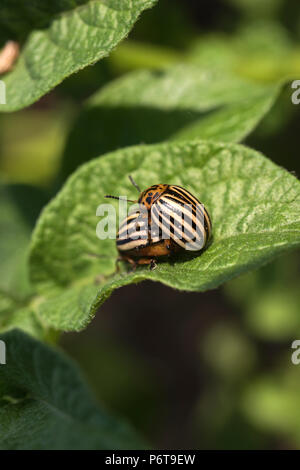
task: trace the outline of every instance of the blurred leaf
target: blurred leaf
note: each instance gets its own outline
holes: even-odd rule
[[[270,112],[266,114],[259,126],[254,131],[251,135],[247,136],[247,142],[252,140],[252,144],[247,144],[253,148],[260,148],[264,145],[261,142],[263,139],[272,146],[273,142],[278,150],[278,144],[275,137],[280,138],[284,141],[284,146],[280,150],[282,153],[288,138],[289,142],[291,138],[287,135],[286,128],[293,126],[292,121],[293,119],[298,118],[299,114],[297,107],[291,102],[291,84],[289,81],[283,88]],[[286,163],[286,155],[283,155],[282,162]],[[291,159],[294,161],[293,154]],[[260,139],[258,144],[256,141]],[[274,157],[272,159],[274,162]]]
[[[285,0],[263,0],[265,1],[257,0],[227,0],[227,2],[238,8],[245,14],[250,17],[257,19],[262,17],[277,16],[284,1]]]
[[[261,377],[252,382],[246,389],[242,398],[241,407],[244,413],[251,423],[260,429],[273,433],[275,435],[292,439],[298,448],[300,444],[300,432],[299,423],[300,419],[299,402],[299,391],[300,387],[299,372],[296,366],[289,362],[290,358],[286,357],[286,363],[283,371],[273,371],[273,373]]]
[[[300,159],[297,158],[297,154],[299,145],[299,140],[298,136],[300,125],[300,107],[294,105],[291,101],[291,85],[285,87],[279,100],[277,100],[270,113],[268,113],[259,126],[252,134],[247,137],[246,144],[252,148],[258,149],[279,165],[284,167],[296,175],[300,175]]]
[[[154,71],[138,71],[116,80],[97,93],[88,101],[89,105],[97,106],[101,105],[118,106],[133,106],[137,105],[161,108],[168,110],[175,108],[182,110],[206,111],[222,105],[236,103],[245,96],[247,90],[247,96],[256,95],[257,91],[269,90],[269,88],[253,84],[235,77],[221,75],[217,71],[203,68],[193,64],[179,64],[165,69]]]
[[[163,386],[153,373],[150,367],[145,367],[145,362],[140,354],[132,352],[106,331],[98,331],[97,327],[92,330],[85,330],[84,334],[64,334],[60,343],[65,351],[74,359],[85,373],[88,380],[91,385],[96,396],[118,415],[126,416],[136,428],[145,430],[147,435],[147,426],[153,429],[153,424],[160,419],[160,411],[158,405],[163,396]]]
[[[112,68],[119,73],[127,72],[138,69],[157,69],[171,65],[182,60],[183,55],[173,49],[154,45],[150,43],[143,43],[135,41],[126,40],[121,43],[118,48],[113,51],[112,52],[109,59],[109,63]]]
[[[299,206],[300,202],[300,185],[296,178],[255,151],[239,145],[201,141],[190,143],[173,143],[127,148],[97,159],[81,167],[67,182],[62,190],[44,211],[38,223],[32,239],[31,252],[31,278],[41,294],[52,297],[40,305],[40,313],[47,323],[59,329],[80,329],[86,325],[104,300],[118,287],[145,279],[155,280],[179,289],[201,291],[216,287],[225,281],[249,269],[262,265],[279,254],[300,244]],[[159,182],[178,184],[190,190],[204,203],[212,217],[213,227],[213,241],[207,250],[191,259],[191,253],[184,254],[169,262],[160,263],[154,272],[143,266],[135,272],[124,272],[110,279],[105,277],[113,272],[117,254],[114,239],[98,240],[95,231],[97,223],[96,210],[99,204],[104,202],[104,194],[126,195],[135,199],[136,191],[127,179],[130,173],[143,188]],[[88,253],[98,253],[104,257],[99,259],[91,257]],[[96,280],[103,285],[97,287]]]
[[[216,140],[227,142],[238,142],[244,139],[249,133],[255,129],[261,119],[268,113],[275,101],[278,95],[279,87],[275,86],[262,91],[259,91],[250,98],[248,97],[249,90],[245,91],[247,96],[237,104],[233,103],[213,112],[199,121],[188,125],[181,131],[172,136],[172,140],[190,140],[198,138]]]
[[[202,346],[203,354],[206,361],[216,372],[217,374],[222,376],[226,379],[237,379],[248,374],[251,369],[255,361],[255,350],[253,346],[250,342],[237,328],[232,325],[224,324],[219,324],[212,328],[212,329],[204,339]]]
[[[112,418],[94,402],[78,371],[69,359],[15,329],[14,331],[0,336],[1,340],[5,341],[7,352],[6,365],[0,368],[0,400],[2,404],[0,411],[0,417],[1,449],[32,449],[36,450],[55,449],[134,449],[143,447],[142,442],[126,424]]]
[[[0,224],[1,233],[0,254],[0,287],[5,290],[12,291],[17,290],[17,292],[24,291],[26,294],[30,289],[27,275],[26,256],[26,252],[30,237],[30,229],[10,198],[7,190],[2,186],[0,190],[1,195],[0,200],[1,219]]]
[[[192,63],[196,64],[201,67],[221,71],[225,71],[231,73],[235,71],[237,56],[235,49],[233,46],[233,37],[225,34],[215,33],[208,35],[202,36],[196,39],[191,45],[187,52],[186,59]]]
[[[237,68],[239,75],[252,79],[264,82],[270,82],[282,79],[293,79],[299,75],[300,71],[300,50],[299,46],[293,43],[287,30],[277,22],[268,22],[264,21],[260,22],[255,21],[243,29],[236,40],[236,51],[240,58]]]
[[[276,287],[257,298],[255,303],[248,307],[246,322],[248,326],[262,338],[277,341],[288,338],[294,338],[296,333],[300,334],[300,319],[299,315],[300,297],[299,292],[294,292],[290,289],[284,289]]]
[[[257,450],[267,448],[270,444],[267,435],[249,422],[240,411],[239,406],[240,388],[239,383],[226,381],[214,381],[207,389],[205,394],[200,398],[195,417],[196,425],[198,429],[198,447],[202,449],[241,450]]]
[[[64,153],[61,173],[64,178],[82,162],[109,151],[132,144],[161,142],[167,139],[178,140],[189,140],[194,138],[213,139],[224,141],[239,141],[249,134],[269,110],[277,97],[279,89],[279,85],[267,86],[255,85],[240,79],[210,70],[205,70],[197,66],[180,64],[160,71],[137,71],[112,82],[103,88],[90,99],[72,128]]]
[[[0,288],[12,292],[16,291],[17,295],[27,295],[31,290],[29,285],[27,269],[27,258],[26,253],[29,243],[31,230],[28,223],[13,200],[12,191],[13,187],[2,185],[0,187],[0,208],[1,214],[0,229],[1,233],[0,254]]]
[[[51,334],[48,328],[44,328],[33,311],[31,306],[33,289],[29,281],[28,268],[28,249],[32,227],[43,205],[47,200],[45,195],[41,190],[29,186],[17,185],[0,185],[0,206],[1,216],[0,229],[1,233],[0,254],[0,331],[11,329],[17,326],[22,329],[35,336],[50,339]]]
[[[45,339],[48,332],[44,329],[33,311],[25,300],[20,300],[5,292],[0,292],[0,331],[3,332],[17,327],[36,337]]]
[[[0,170],[4,180],[10,183],[21,183],[42,186],[49,185],[55,176],[59,166],[59,158],[61,154],[65,138],[66,129],[72,116],[72,109],[67,106],[57,106],[57,109],[30,109],[16,113],[0,115],[1,136],[0,143]]]
[[[300,331],[300,321],[299,310],[300,300],[298,276],[298,269],[299,259],[295,254],[283,257],[274,261],[269,265],[264,267],[258,271],[254,271],[232,281],[225,286],[225,291],[235,303],[241,306],[245,314],[245,320],[247,328],[265,340],[281,341],[292,340]]]
[[[46,195],[40,190],[34,187],[19,185],[6,185],[2,184],[0,187],[0,210],[1,214],[0,227],[1,236],[0,251],[0,289],[11,293],[20,298],[27,297],[31,292],[28,275],[27,250],[29,244],[31,231],[36,219],[40,212],[42,207],[47,201]]]
[[[1,107],[1,111],[10,111],[20,109],[33,103],[69,75],[95,62],[108,54],[128,33],[143,10],[152,6],[156,0],[107,0],[103,1],[83,0],[55,2],[44,1],[42,5],[37,1],[24,4],[22,0],[5,0],[0,21],[1,37],[7,39],[18,39],[23,42],[20,56],[13,70],[5,75],[6,93],[6,104]]]
[[[200,66],[206,68],[213,68],[231,75],[257,82],[266,83],[273,83],[279,80],[296,78],[300,72],[300,50],[298,46],[293,43],[288,32],[280,23],[274,21],[256,20],[242,26],[234,35],[214,34],[202,37],[193,43],[187,56],[187,60]]]

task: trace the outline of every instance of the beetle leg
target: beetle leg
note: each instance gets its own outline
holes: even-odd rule
[[[155,259],[151,259],[150,265],[150,269],[152,272],[155,268],[156,270],[157,264],[156,262]]]
[[[121,256],[117,258],[116,263],[116,270],[115,274],[120,272],[119,262],[122,261],[127,261],[130,265],[132,269],[131,268],[130,272],[134,272],[136,269],[138,263],[133,259],[129,257]]]
[[[130,273],[135,272],[136,270],[137,264],[134,260],[130,260],[128,259],[129,264],[130,262],[131,268]]]
[[[120,272],[120,265],[119,263],[124,260],[123,259],[122,257],[118,257],[116,260],[115,265],[115,274]]]

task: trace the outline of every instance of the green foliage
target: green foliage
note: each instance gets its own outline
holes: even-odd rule
[[[279,258],[261,269],[245,274],[225,285],[225,292],[234,303],[242,306],[245,317],[244,319],[247,329],[263,339],[285,342],[288,340],[292,342],[295,337],[300,333],[300,321],[299,312],[300,298],[298,276],[298,257],[292,254],[291,255]]]
[[[256,19],[258,15],[264,17],[274,16],[279,14],[282,4],[284,0],[265,0],[263,3],[259,0],[226,0],[231,4],[240,9],[243,14],[248,15],[254,19]]]
[[[143,10],[153,5],[155,0],[112,0],[98,1],[90,0],[43,2],[42,9],[39,1],[25,4],[19,0],[12,2],[6,0],[0,26],[2,39],[16,39],[22,41],[22,47],[21,54],[14,69],[5,76],[7,104],[0,108],[4,111],[11,111],[20,109],[33,103],[68,76],[106,56],[128,33]]]
[[[96,405],[78,371],[69,359],[17,330],[0,335],[1,340],[5,341],[7,352],[6,364],[0,368],[0,419],[1,449],[122,449],[142,448],[144,444],[130,428],[127,424],[110,417],[107,412]]]
[[[24,299],[20,300],[15,298],[6,292],[0,292],[0,331],[6,331],[17,327],[34,336],[45,339],[47,336],[47,331],[43,327],[33,311],[28,304],[29,304],[28,299]]]
[[[300,385],[299,376],[299,372],[295,366],[291,362],[284,368],[276,369],[267,374],[259,376],[248,388],[244,393],[241,400],[240,407],[251,423],[255,424],[257,428],[265,431],[271,431],[277,436],[291,437],[292,448],[299,448],[300,442],[299,421],[300,417],[299,406],[299,389]],[[286,357],[284,361],[290,361],[290,357]]]
[[[231,378],[236,380],[242,376],[246,376],[251,370],[256,360],[255,350],[248,338],[242,336],[233,325],[222,323],[209,332],[201,345],[205,361],[218,374],[226,378]]]
[[[300,182],[296,179],[299,119],[299,107],[291,103],[291,87],[282,85],[300,77],[299,20],[300,10],[297,0],[287,9],[283,0],[221,0],[222,14],[209,3],[201,8],[194,2],[160,2],[139,20],[128,40],[115,50],[115,46],[127,36],[141,13],[155,4],[156,0],[65,0],[41,1],[2,0],[0,24],[0,51],[8,39],[19,42],[20,54],[11,71],[0,77],[6,83],[6,103],[0,111],[14,111],[35,103],[31,109],[0,116],[0,232],[0,337],[7,345],[7,364],[0,367],[0,449],[131,449],[146,446],[131,428],[96,404],[74,365],[58,351],[43,344],[57,342],[62,331],[80,331],[89,324],[107,298],[119,287],[128,286],[112,298],[92,325],[80,334],[62,335],[61,344],[83,367],[98,399],[118,414],[125,416],[160,446],[177,447],[178,435],[184,438],[179,447],[222,448],[258,448],[299,446],[299,372],[291,360],[291,344],[300,331],[299,308],[299,257],[293,250],[300,246]],[[123,195],[135,200],[138,194],[127,178],[131,174],[143,189],[157,182],[183,185],[204,203],[213,221],[213,237],[202,254],[184,253],[159,262],[156,271],[141,265],[134,271],[124,262],[119,272],[114,271],[117,254],[115,239],[98,239],[96,210],[106,194]],[[35,102],[64,80],[63,84],[39,103]],[[137,289],[129,286],[145,280],[157,281],[145,283]],[[160,283],[186,293],[168,290]],[[202,293],[222,285],[219,291]]]
[[[40,187],[48,186],[56,176],[59,163],[59,155],[64,144],[66,130],[71,114],[69,109],[63,110],[59,109],[51,111],[47,109],[40,109],[32,107],[32,108],[15,113],[0,114],[0,172],[6,180],[15,183],[20,183],[34,185]],[[35,189],[31,187],[28,191],[24,190],[24,196],[26,199],[26,193]],[[38,201],[43,196],[36,194],[35,200]]]
[[[192,45],[188,53],[187,59],[193,63],[206,67],[213,68],[240,77],[263,83],[273,83],[274,81],[288,78],[293,79],[299,75],[300,69],[300,53],[299,46],[294,44],[287,30],[277,22],[263,19],[259,19],[242,25],[235,34],[231,35],[219,34],[209,35],[196,40]]]
[[[155,71],[137,71],[111,82],[90,98],[73,126],[63,156],[62,173],[64,177],[84,161],[120,147],[142,143],[153,143],[169,140],[191,140],[197,138],[234,142],[244,139],[256,126],[265,114],[269,111],[277,96],[280,88],[278,84],[265,86],[257,84],[223,73],[193,65],[181,64]]]
[[[0,227],[1,234],[0,251],[0,288],[6,291],[11,292],[17,291],[19,295],[26,295],[30,290],[28,279],[26,250],[30,240],[30,227],[28,223],[17,206],[14,201],[14,196],[16,193],[16,186],[0,185],[0,210],[1,214]]]
[[[213,288],[248,269],[261,265],[280,253],[300,245],[299,222],[300,185],[296,178],[255,151],[236,144],[222,144],[206,141],[190,143],[173,143],[127,148],[97,159],[81,167],[68,181],[63,189],[43,212],[32,239],[30,263],[32,279],[40,294],[54,297],[40,305],[40,313],[49,324],[59,329],[80,329],[88,322],[99,306],[117,287],[146,279],[156,280],[178,289],[202,291]],[[198,196],[211,214],[213,225],[213,240],[208,249],[202,254],[191,259],[187,256],[179,257],[169,262],[160,264],[153,273],[147,268],[140,268],[134,273],[125,272],[110,279],[108,275],[113,273],[117,255],[114,239],[98,240],[95,233],[97,223],[96,210],[99,204],[103,203],[105,194],[127,195],[131,199],[137,195],[127,179],[130,173],[144,188],[159,182],[179,184]],[[93,258],[89,253],[104,255],[102,259]],[[102,285],[97,288],[95,276]]]
[[[50,339],[51,334],[48,328],[43,326],[32,307],[33,295],[33,289],[29,280],[28,269],[28,249],[32,227],[38,215],[42,205],[46,203],[46,196],[41,190],[29,186],[17,185],[5,185],[0,186],[1,231],[0,256],[0,331],[7,330],[18,327],[37,337]]]
[[[163,48],[160,46],[156,46],[146,43],[141,43],[127,39],[127,40],[123,42],[111,53],[109,62],[112,69],[120,73],[125,73],[133,70],[142,69],[157,69],[164,68],[168,65],[180,62],[183,58],[183,55],[176,51],[170,48]]]

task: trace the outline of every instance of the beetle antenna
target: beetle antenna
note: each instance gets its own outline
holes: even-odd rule
[[[140,188],[136,182],[134,180],[130,174],[129,177],[128,175],[130,181],[132,184],[139,192],[140,193],[142,192]]]
[[[115,196],[111,195],[106,195],[103,197],[108,198],[110,198],[118,200],[126,200],[126,201],[134,203],[138,201],[135,200],[134,202],[134,200],[124,199],[124,197]]]

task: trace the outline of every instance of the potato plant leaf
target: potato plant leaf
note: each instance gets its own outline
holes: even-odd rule
[[[1,439],[0,450],[9,450],[32,449],[36,450],[59,449],[131,449],[142,448],[146,445],[126,423],[111,417],[104,409],[99,407],[91,396],[76,367],[66,356],[17,330],[0,335],[0,340],[5,342],[6,348],[6,364],[0,366],[0,431]]]
[[[280,88],[280,84],[261,85],[212,69],[200,67],[196,65],[179,64],[162,70],[136,71],[110,83],[89,99],[73,126],[65,148],[62,173],[64,177],[69,174],[81,163],[102,154],[125,146],[143,143],[156,143],[169,140],[209,139],[230,142],[240,142],[254,129],[276,100]]]
[[[42,207],[48,200],[42,190],[31,186],[14,184],[6,184],[0,183],[0,211],[1,215],[0,224],[0,231],[1,235],[0,244],[0,290],[11,293],[19,299],[27,297],[31,292],[31,287],[29,284],[27,254],[32,228],[40,212]]]
[[[147,279],[162,282],[167,285],[181,290],[200,291],[214,288],[243,272],[261,265],[283,252],[300,245],[300,183],[295,177],[257,152],[238,144],[215,143],[210,140],[131,147],[114,152],[85,164],[74,173],[51,203],[43,211],[32,238],[30,261],[31,279],[45,300],[40,305],[39,314],[53,327],[66,330],[81,329],[88,323],[100,305],[117,287]],[[96,226],[101,219],[95,215],[98,205],[109,201],[103,198],[106,194],[123,195],[133,200],[138,196],[128,179],[130,173],[143,189],[158,182],[178,184],[193,192],[207,207],[213,221],[213,239],[209,247],[199,256],[182,255],[158,265],[157,269],[151,272],[147,267],[140,267],[133,273],[125,269],[119,274],[113,275],[117,252],[114,239],[99,239],[96,235]],[[112,200],[112,204],[117,208],[119,202]],[[94,257],[92,253],[100,254],[100,258]]]
[[[30,227],[19,208],[14,199],[14,192],[12,192],[13,186],[0,184],[0,209],[1,213],[0,228],[1,233],[0,250],[0,289],[9,292],[16,292],[18,296],[26,296],[30,290],[27,273],[27,264],[26,253],[30,239]]]
[[[192,44],[187,56],[188,60],[203,67],[216,68],[224,73],[231,74],[260,82],[269,83],[288,78],[292,79],[299,75],[299,47],[294,44],[287,29],[278,22],[274,21],[259,20],[255,17],[255,21],[245,22],[233,35],[223,34],[213,34],[205,36],[195,40]]]
[[[51,334],[47,325],[43,326],[38,317],[31,307],[33,299],[33,289],[29,281],[28,268],[28,249],[32,227],[46,198],[42,191],[33,187],[22,185],[10,185],[0,184],[0,208],[1,214],[0,229],[1,233],[0,252],[0,332],[17,327],[39,338],[49,339]]]
[[[49,338],[48,333],[49,329],[43,327],[36,314],[30,307],[27,299],[21,300],[17,299],[8,293],[6,292],[0,291],[0,331],[2,332],[16,328],[20,328],[33,336],[44,339]]]
[[[21,42],[21,53],[13,69],[2,77],[6,87],[6,104],[0,105],[0,111],[12,111],[20,109],[33,103],[71,74],[93,63],[106,56],[130,31],[141,12],[154,4],[156,0],[73,0],[30,2],[4,0],[0,22],[0,41],[14,39]]]

